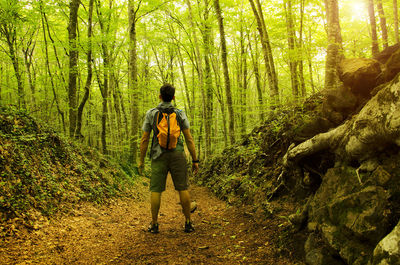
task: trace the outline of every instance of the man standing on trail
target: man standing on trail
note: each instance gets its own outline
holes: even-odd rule
[[[193,164],[192,168],[195,175],[198,172],[199,166],[196,154],[194,141],[190,132],[188,119],[184,111],[174,108],[170,101],[175,100],[175,88],[169,84],[164,84],[160,89],[160,93],[159,98],[161,102],[157,107],[147,111],[143,126],[143,133],[140,145],[140,150],[139,173],[141,174],[144,169],[144,162],[149,142],[151,130],[153,132],[153,136],[150,155],[152,160],[151,163],[151,177],[150,184],[152,221],[148,230],[151,233],[159,233],[158,215],[161,201],[161,193],[165,190],[167,174],[170,172],[176,190],[179,192],[180,200],[186,220],[185,222],[184,231],[189,233],[194,231],[190,216],[190,196],[188,190],[188,174],[186,158],[184,152],[183,141],[180,135],[182,131],[186,141],[187,147],[191,155]]]

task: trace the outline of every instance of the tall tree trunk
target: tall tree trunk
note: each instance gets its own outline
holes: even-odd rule
[[[220,37],[221,45],[221,55],[223,67],[224,76],[225,84],[225,91],[228,109],[229,117],[229,137],[231,144],[234,144],[235,140],[234,112],[233,107],[231,88],[229,73],[227,58],[227,51],[223,19],[220,7],[219,0],[214,0],[214,6],[216,14],[218,21]]]
[[[93,71],[92,68],[92,24],[93,12],[94,0],[90,0],[89,3],[89,9],[88,26],[88,30],[87,34],[88,38],[87,55],[87,76],[84,89],[85,91],[84,95],[80,104],[79,104],[77,116],[77,125],[75,133],[75,137],[78,138],[83,138],[83,136],[81,132],[82,124],[82,116],[84,108],[85,105],[89,97],[92,80]]]
[[[54,100],[56,103],[57,110],[61,118],[62,126],[64,133],[66,133],[65,117],[64,112],[61,108],[60,104],[55,88],[54,79],[53,75],[51,71],[49,60],[48,43],[47,41],[46,30],[45,24],[47,20],[46,18],[46,14],[44,10],[43,1],[41,0],[40,3],[41,14],[42,14],[41,20],[42,24],[43,36],[45,47],[46,68],[48,75],[49,76],[53,94]]]
[[[0,33],[5,36],[7,44],[9,51],[8,55],[11,59],[17,82],[18,94],[18,104],[19,108],[26,109],[26,106],[24,88],[22,82],[22,75],[20,69],[19,60],[17,50],[17,30],[15,25],[5,22],[0,24]]]
[[[203,100],[204,99],[204,94],[203,90],[204,84],[203,70],[202,59],[199,42],[195,30],[196,26],[195,23],[195,19],[194,19],[190,0],[186,0],[185,3],[186,2],[188,8],[189,14],[189,18],[191,29],[190,33],[193,40],[194,49],[195,67],[198,74],[198,82],[197,86],[193,85],[192,96],[192,107],[193,117],[196,117],[196,108],[195,87],[197,87],[200,91],[202,95]],[[201,132],[199,131],[197,135],[198,139],[198,143],[200,146],[201,142]],[[192,120],[192,123],[195,125],[197,121],[197,117],[196,120]],[[196,127],[201,129],[203,125],[199,126]],[[199,155],[201,155],[200,149],[198,149],[199,151]],[[203,101],[203,106],[204,104],[205,106],[204,101]]]
[[[399,41],[399,26],[398,9],[398,4],[397,0],[393,0],[393,7],[394,21],[395,37],[396,43],[400,42]]]
[[[382,34],[383,47],[386,48],[388,47],[388,35],[386,23],[386,18],[382,4],[382,0],[377,0],[377,5],[380,21],[380,23]]]
[[[288,34],[288,39],[289,67],[291,75],[291,79],[292,93],[296,100],[298,100],[297,99],[299,95],[299,86],[297,66],[297,60],[296,55],[297,57],[296,44],[295,46],[296,41],[296,37],[294,25],[293,21],[292,6],[292,1],[290,0],[285,0],[284,3],[284,7],[286,15],[287,30]]]
[[[304,45],[303,40],[303,36],[304,16],[304,9],[305,4],[304,1],[306,0],[301,0],[300,3],[300,26],[298,43],[299,51],[299,57],[298,61],[299,71],[299,78],[301,94],[304,99],[306,96],[306,90],[304,76],[304,56],[303,58],[304,53],[303,49]]]
[[[203,45],[204,66],[205,64],[204,70],[205,92],[203,95],[203,103],[204,101],[203,110],[204,123],[205,135],[205,154],[206,158],[210,157],[212,152],[211,145],[211,141],[212,131],[211,133],[213,111],[212,104],[213,100],[212,89],[212,81],[210,59],[211,35],[211,29],[209,24],[209,16],[208,0],[205,0],[206,6],[204,12],[204,20],[203,39],[204,47]]]
[[[27,46],[22,49],[22,50],[24,57],[24,61],[27,74],[28,78],[28,81],[31,92],[32,103],[34,108],[36,108],[36,94],[35,92],[36,88],[35,79],[36,81],[35,72],[33,68],[33,55],[35,48],[36,44],[37,43],[33,42],[33,38],[34,32],[27,42]],[[33,74],[32,72],[33,69]]]
[[[257,8],[256,7],[253,0],[249,0],[250,3],[257,22],[259,32],[264,56],[265,63],[268,79],[270,91],[270,95],[272,100],[272,107],[274,108],[279,102],[279,93],[278,80],[276,72],[270,43],[268,34],[265,23],[260,1],[256,0]]]
[[[307,58],[308,64],[308,68],[310,77],[310,81],[312,89],[312,91],[313,95],[316,91],[315,92],[315,87],[313,75],[312,58],[310,45],[312,41],[312,37],[311,28],[309,30],[308,38],[307,40],[309,44],[307,51],[308,51]]]
[[[221,76],[219,68],[220,64],[219,64],[218,60],[214,59],[212,64],[215,77],[216,89],[216,95],[218,102],[219,103],[222,117],[223,127],[224,147],[227,148],[229,143],[228,138],[227,128],[226,113],[225,104],[223,96],[223,89],[221,83]]]
[[[69,131],[70,137],[74,136],[76,126],[77,118],[77,79],[78,71],[77,66],[78,58],[77,35],[78,12],[80,0],[70,0],[70,12],[68,29],[69,35],[69,83],[68,90],[69,112]]]
[[[245,137],[246,133],[247,125],[246,121],[247,111],[247,85],[248,87],[247,78],[247,50],[245,47],[245,38],[243,30],[243,21],[241,21],[240,34],[240,44],[241,72],[241,76],[240,76],[242,87],[240,88],[241,108],[240,118],[241,126],[241,138]]]
[[[110,82],[110,84],[112,88],[112,93],[114,105],[114,108],[116,113],[117,125],[117,129],[118,143],[120,144],[123,138],[121,134],[122,134],[122,118],[121,109],[120,105],[121,105],[120,99],[117,92],[118,88],[118,81],[117,77],[115,73],[111,73]]]
[[[103,80],[102,84],[99,82],[100,89],[102,97],[102,127],[101,136],[102,150],[103,154],[108,154],[107,143],[107,121],[109,113],[108,110],[109,88],[110,61],[111,56],[109,50],[108,38],[103,38],[101,43],[103,64]],[[96,8],[102,35],[107,37],[109,36],[111,19],[111,12],[113,3],[114,2],[110,1],[109,11],[107,16],[103,18],[101,11],[101,2],[98,0],[96,3]]]
[[[338,65],[340,61],[343,57],[342,52],[342,43],[340,25],[339,21],[339,17],[338,0],[325,0],[327,18],[328,36],[328,44],[326,61],[325,78],[325,89],[335,89],[338,85],[339,81],[337,71]]]
[[[255,43],[256,47],[255,48],[255,52],[253,53],[250,37],[250,34],[248,35],[249,39],[249,46],[252,62],[253,67],[254,71],[254,75],[256,80],[256,87],[258,99],[258,105],[259,103],[258,109],[259,113],[259,117],[261,121],[264,119],[262,109],[264,104],[263,103],[263,99],[261,81],[259,70],[258,54],[257,49],[258,49],[257,45],[256,36],[255,37]]]
[[[128,12],[129,14],[129,68],[129,76],[128,87],[131,92],[131,109],[132,107],[131,116],[131,121],[130,144],[130,152],[129,161],[132,163],[136,163],[137,153],[138,149],[137,144],[137,132],[139,128],[138,115],[139,117],[138,98],[138,80],[137,53],[137,38],[136,33],[137,13],[140,7],[139,5],[135,11],[134,0],[129,0]]]
[[[184,89],[186,100],[188,104],[188,110],[191,112],[187,113],[190,116],[192,116],[192,112],[191,101],[189,93],[189,89],[188,85],[187,78],[186,74],[183,60],[182,55],[179,48],[178,47],[177,51],[179,67],[180,67],[182,77],[184,86]],[[188,112],[187,110],[186,112]]]
[[[368,0],[368,10],[370,21],[371,30],[372,48],[372,56],[375,57],[379,53],[379,49],[377,35],[376,22],[375,13],[374,4],[373,0]]]

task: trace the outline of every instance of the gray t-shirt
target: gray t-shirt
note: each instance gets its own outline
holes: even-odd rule
[[[148,110],[143,123],[142,130],[146,132],[150,132],[153,130],[153,126],[155,121],[157,112],[159,111],[158,108],[164,109],[173,108],[172,102],[162,102],[155,108]],[[153,137],[150,155],[152,159],[157,159],[164,151],[162,147],[158,143],[153,131]],[[190,126],[188,118],[183,110],[175,109],[177,115],[180,122],[180,126],[181,130],[188,129]],[[179,137],[176,149],[182,151],[184,150],[182,137]]]

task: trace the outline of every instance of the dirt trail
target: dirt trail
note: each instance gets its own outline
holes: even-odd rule
[[[0,264],[7,264],[297,264],[289,259],[289,255],[283,257],[272,243],[278,235],[278,222],[271,220],[269,224],[256,224],[251,216],[244,214],[242,209],[227,206],[225,202],[219,200],[203,187],[191,186],[192,199],[198,203],[198,208],[193,216],[196,232],[188,234],[183,232],[183,226],[184,220],[178,200],[178,195],[173,189],[172,184],[169,179],[166,193],[163,193],[159,220],[160,224],[160,233],[155,235],[146,232],[150,219],[150,211],[147,187],[141,184],[137,186],[140,196],[135,199],[119,199],[106,206],[95,206],[91,204],[83,204],[73,210],[71,214],[55,217],[50,223],[43,225],[40,229],[0,244]],[[148,181],[144,179],[139,183]]]

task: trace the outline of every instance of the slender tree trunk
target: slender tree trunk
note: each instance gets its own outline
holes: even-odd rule
[[[246,121],[247,111],[247,85],[248,87],[247,78],[247,49],[245,49],[245,38],[243,30],[243,21],[241,21],[240,34],[240,44],[241,72],[241,76],[239,77],[242,81],[241,84],[242,84],[240,96],[241,100],[241,111],[240,115],[241,129],[241,138],[245,137],[246,133],[247,125]]]
[[[213,112],[212,103],[213,99],[212,90],[213,90],[212,85],[212,81],[210,60],[209,55],[210,57],[211,37],[211,29],[209,24],[209,9],[207,5],[204,11],[204,20],[203,39],[204,47],[203,45],[204,66],[205,64],[204,70],[205,92],[203,95],[203,100],[204,104],[203,109],[204,124],[205,134],[205,157],[209,158],[212,152],[211,145],[211,141],[212,131],[211,133]],[[206,5],[209,3],[206,1]]]
[[[112,72],[110,81],[112,85],[110,86],[114,89],[112,89],[112,94],[114,102],[114,108],[116,113],[117,125],[117,131],[118,139],[120,140],[122,139],[121,135],[122,131],[122,123],[121,104],[120,99],[117,92],[118,88],[118,81],[116,76],[114,72],[113,74]]]
[[[30,39],[27,41],[27,45],[26,47],[22,49],[23,55],[24,53],[24,61],[27,74],[28,77],[28,81],[31,92],[32,103],[34,108],[36,108],[36,104],[35,81],[36,79],[34,75],[36,73],[32,73],[33,63],[33,53],[35,49],[36,43],[33,42],[33,34]]]
[[[57,50],[57,46],[51,34],[50,26],[48,22],[46,12],[45,14],[44,8],[42,12],[43,14],[44,20],[46,24],[47,29],[47,33],[50,40],[52,44],[53,49],[57,64],[59,71],[60,71],[58,75],[61,79],[63,86],[67,87],[67,83],[65,79],[63,70],[64,68],[61,64],[58,54]],[[66,88],[67,90],[69,89],[67,88]]]
[[[372,46],[372,56],[375,57],[379,52],[379,48],[377,36],[376,22],[375,13],[374,4],[373,0],[368,0],[368,10],[370,21],[371,30]]]
[[[123,99],[122,93],[117,84],[117,96],[119,97],[119,101],[121,106],[121,110],[123,115],[124,120],[124,127],[126,139],[130,140],[129,139],[129,128],[128,115],[126,111],[125,105]]]
[[[69,112],[69,131],[70,137],[74,136],[76,126],[77,118],[77,79],[78,71],[77,66],[78,58],[77,35],[78,12],[80,0],[70,0],[70,12],[68,29],[69,35],[69,83],[68,90]]]
[[[61,108],[57,94],[55,88],[54,79],[53,75],[51,71],[49,60],[48,44],[47,40],[45,24],[46,20],[46,15],[44,10],[43,1],[41,0],[40,3],[41,14],[42,14],[41,20],[42,24],[43,36],[45,47],[45,52],[46,68],[48,75],[49,76],[53,94],[54,100],[56,103],[57,110],[61,118],[62,126],[64,133],[66,133],[65,117],[64,112]]]
[[[248,35],[249,41],[249,46],[252,62],[253,67],[254,71],[254,75],[256,80],[256,87],[258,99],[258,105],[259,117],[261,121],[264,119],[262,110],[264,103],[263,104],[263,99],[261,81],[259,70],[258,54],[257,49],[257,44],[256,35],[255,38],[255,43],[256,47],[255,48],[256,52],[253,52],[250,38],[250,34]]]
[[[337,0],[325,0],[327,18],[328,24],[327,23],[328,31],[328,45],[326,61],[325,78],[325,89],[335,89],[338,85],[339,81],[337,71],[338,65],[343,56],[341,51],[342,43],[340,26],[339,19],[339,13],[338,4]]]
[[[1,33],[5,36],[9,51],[9,55],[10,59],[11,59],[17,82],[18,94],[18,104],[19,108],[21,108],[26,109],[26,105],[24,89],[22,81],[22,75],[20,71],[19,59],[18,56],[16,46],[17,48],[17,30],[15,25],[5,24],[1,24]]]
[[[128,9],[129,15],[129,68],[129,79],[128,83],[129,91],[131,91],[131,106],[132,110],[131,113],[130,152],[130,156],[129,161],[132,163],[136,163],[137,153],[138,149],[137,144],[138,141],[137,136],[137,132],[139,128],[138,115],[139,117],[138,98],[138,86],[137,47],[136,25],[137,21],[137,14],[139,7],[135,10],[134,4],[134,0],[129,0],[129,5]]]
[[[195,24],[190,0],[186,0],[185,3],[186,2],[188,8],[189,14],[189,19],[191,28],[190,32],[193,40],[194,50],[195,65],[194,68],[196,68],[198,75],[198,82],[197,86],[193,85],[192,96],[192,110],[194,114],[192,115],[197,119],[192,121],[192,122],[195,126],[198,120],[196,117],[195,113],[197,113],[196,108],[195,87],[197,87],[200,91],[202,95],[203,101],[203,105],[205,105],[204,100],[204,94],[203,90],[204,84],[203,70],[202,59],[199,42],[195,30],[196,26]],[[201,140],[202,140],[200,131],[198,131],[198,141],[199,145],[201,144]],[[197,128],[203,129],[202,128],[201,126],[197,126]],[[199,155],[201,154],[200,149],[198,149],[199,151]]]
[[[299,77],[301,93],[302,97],[305,98],[306,96],[306,90],[304,76],[304,53],[303,49],[304,45],[303,41],[303,37],[304,7],[304,1],[306,0],[301,0],[300,3],[300,13],[301,11],[300,18],[300,23],[299,38],[298,42],[299,52],[299,58],[298,62],[299,66]]]
[[[298,100],[297,99],[299,95],[299,86],[297,66],[297,58],[296,60],[297,52],[295,48],[297,46],[295,45],[296,41],[295,39],[296,37],[294,25],[293,21],[292,6],[292,1],[290,0],[285,0],[284,5],[284,10],[285,8],[287,26],[288,38],[289,67],[291,75],[291,79],[292,93],[296,100]]]
[[[308,43],[309,43],[307,51],[308,51],[307,58],[308,64],[308,68],[310,77],[310,81],[312,89],[312,90],[313,95],[316,91],[315,90],[315,86],[313,78],[313,74],[312,59],[311,50],[310,46],[312,41],[312,37],[311,28],[309,30],[308,39]]]
[[[386,23],[386,18],[382,4],[382,0],[377,0],[377,5],[380,21],[380,23],[382,34],[383,47],[386,48],[388,47],[388,35]]]
[[[220,7],[219,0],[214,0],[214,6],[216,14],[218,21],[220,37],[221,45],[221,56],[223,67],[224,76],[225,84],[225,91],[228,109],[229,117],[229,135],[230,143],[234,145],[235,139],[235,128],[233,104],[232,97],[231,88],[227,58],[227,51],[223,19]]]
[[[89,97],[92,80],[93,71],[92,68],[92,22],[93,12],[94,0],[90,0],[89,3],[89,10],[88,27],[88,31],[87,36],[88,36],[87,59],[87,76],[84,89],[85,91],[84,95],[80,104],[78,108],[77,119],[77,125],[75,133],[75,137],[78,138],[83,138],[83,136],[81,132],[82,124],[82,116],[85,105]]]
[[[212,64],[215,77],[216,87],[216,95],[218,102],[219,103],[222,117],[223,127],[224,147],[227,148],[229,143],[228,139],[227,126],[226,115],[226,111],[225,104],[223,96],[223,89],[221,83],[221,76],[220,72],[219,67],[220,66],[218,60],[212,60],[214,64]]]
[[[256,7],[253,0],[249,0],[250,3],[257,22],[259,32],[264,56],[265,63],[268,79],[270,91],[270,95],[272,100],[272,109],[279,103],[279,91],[277,74],[276,74],[274,61],[273,58],[272,51],[267,30],[266,27],[264,17],[262,11],[260,0],[256,0],[257,8]]]
[[[101,43],[103,64],[103,80],[102,84],[99,82],[102,98],[102,127],[101,136],[102,150],[103,154],[108,154],[107,141],[107,122],[109,113],[108,109],[109,89],[110,62],[111,54],[110,56],[109,46],[107,38],[103,38]],[[102,35],[107,37],[109,36],[110,28],[109,24],[111,23],[111,12],[108,12],[108,16],[103,18],[100,8],[101,8],[101,2],[96,0],[96,8]],[[112,2],[111,0],[109,10],[112,10]]]
[[[393,0],[393,6],[394,22],[395,36],[395,40],[397,44],[399,41],[399,27],[398,10],[398,4],[397,0]]]
[[[188,104],[188,110],[191,112],[187,114],[190,116],[191,116],[192,109],[191,106],[191,102],[190,98],[188,84],[185,69],[183,60],[182,55],[180,51],[180,49],[177,49],[178,60],[180,69],[181,71],[184,87],[184,89],[186,100]]]

